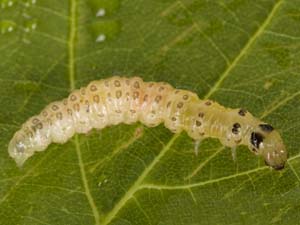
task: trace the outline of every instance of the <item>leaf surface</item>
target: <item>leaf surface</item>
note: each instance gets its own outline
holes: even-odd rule
[[[134,0],[71,0],[67,1],[51,0],[0,0],[0,111],[0,224],[59,224],[136,225],[147,224],[168,225],[225,224],[300,224],[300,155],[298,145],[300,141],[300,56],[300,2],[296,0],[249,1],[245,0],[201,1],[197,0],[146,0],[142,1]],[[162,126],[148,128],[139,123],[134,125],[119,125],[92,132],[87,135],[76,135],[64,145],[52,144],[46,151],[36,154],[26,162],[22,169],[18,169],[7,153],[7,145],[12,136],[29,117],[38,113],[50,102],[66,97],[71,90],[86,85],[92,80],[106,78],[113,75],[140,76],[146,81],[166,81],[178,88],[193,90],[202,98],[210,98],[228,107],[244,107],[256,116],[275,126],[281,133],[289,153],[289,158],[286,168],[281,172],[274,171],[265,166],[262,159],[254,156],[244,147],[238,147],[236,163],[232,160],[230,150],[222,146],[217,140],[207,139],[201,143],[199,155],[194,154],[194,142],[184,133],[175,135]]]

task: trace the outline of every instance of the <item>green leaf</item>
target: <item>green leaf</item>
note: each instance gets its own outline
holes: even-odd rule
[[[0,224],[68,224],[127,225],[131,224],[184,225],[209,224],[300,224],[300,155],[299,151],[300,133],[300,2],[296,0],[225,0],[219,1],[191,0],[133,0],[129,1],[109,0],[0,0],[0,206]],[[210,98],[228,107],[244,107],[258,117],[278,128],[290,153],[286,169],[280,172],[274,171],[265,166],[262,159],[255,156],[244,147],[238,147],[236,163],[232,160],[230,150],[223,147],[216,139],[207,139],[201,143],[198,157],[194,153],[194,142],[184,133],[175,135],[162,126],[148,128],[140,124],[109,127],[86,135],[77,135],[64,145],[52,144],[46,151],[36,154],[26,162],[23,168],[19,170],[8,154],[7,146],[11,137],[29,117],[36,114],[50,102],[66,97],[71,90],[86,85],[92,80],[106,78],[114,75],[139,76],[148,81],[166,81],[176,87],[194,91],[202,98]]]

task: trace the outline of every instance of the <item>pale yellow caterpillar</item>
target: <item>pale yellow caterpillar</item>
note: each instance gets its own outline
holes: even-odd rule
[[[192,138],[197,141],[210,137],[218,138],[223,145],[234,148],[238,145],[247,145],[251,151],[258,155],[262,155],[266,164],[278,170],[283,168],[287,158],[287,152],[279,133],[271,126],[254,117],[246,110],[226,108],[211,100],[200,100],[196,94],[186,90],[175,89],[171,85],[161,82],[145,82],[139,77],[128,78],[115,76],[108,79],[93,81],[86,87],[73,91],[66,99],[51,103],[38,115],[32,117],[25,122],[20,130],[15,133],[9,144],[9,154],[16,162],[20,166],[37,151],[44,151],[51,142],[58,143],[65,143],[76,133],[88,133],[92,128],[101,129],[110,125],[115,125],[120,123],[131,124],[139,121],[145,125],[151,127],[164,123],[165,127],[176,133],[184,131]]]

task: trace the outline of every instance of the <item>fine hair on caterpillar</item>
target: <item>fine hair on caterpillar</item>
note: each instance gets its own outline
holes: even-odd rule
[[[73,92],[65,99],[51,103],[42,110],[40,114],[29,118],[14,135],[9,144],[8,150],[10,155],[16,162],[20,166],[36,152],[45,150],[51,142],[64,144],[76,133],[88,133],[92,128],[101,129],[107,126],[123,123],[131,124],[139,121],[150,128],[162,123],[170,130],[175,133],[184,131],[196,141],[196,147],[203,138],[209,137],[218,138],[223,145],[233,148],[239,145],[246,145],[254,154],[263,156],[266,164],[277,170],[283,169],[287,158],[287,153],[280,134],[270,125],[261,121],[245,110],[226,108],[217,103],[210,100],[200,100],[196,94],[187,90],[176,89],[164,82],[145,82],[139,77],[130,78],[114,76],[110,78],[90,82],[87,86]]]

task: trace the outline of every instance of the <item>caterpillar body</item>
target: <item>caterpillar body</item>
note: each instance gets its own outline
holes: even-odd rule
[[[236,109],[226,108],[210,100],[200,100],[196,94],[187,90],[176,89],[164,82],[145,82],[139,77],[130,78],[115,76],[107,79],[92,81],[87,86],[73,92],[66,98],[61,101],[53,102],[46,106],[39,115],[32,117],[25,122],[20,130],[15,133],[9,144],[8,150],[10,155],[16,162],[20,166],[36,152],[45,150],[50,143],[65,143],[76,133],[88,133],[92,128],[101,129],[110,125],[115,125],[120,123],[131,124],[139,121],[145,125],[151,127],[164,123],[165,127],[176,133],[186,131],[189,136],[197,141],[210,137],[218,138],[223,145],[234,148],[238,145],[247,145],[252,152],[263,157],[266,164],[278,170],[283,168],[287,158],[287,152],[279,134],[272,126],[261,121],[243,109]]]

